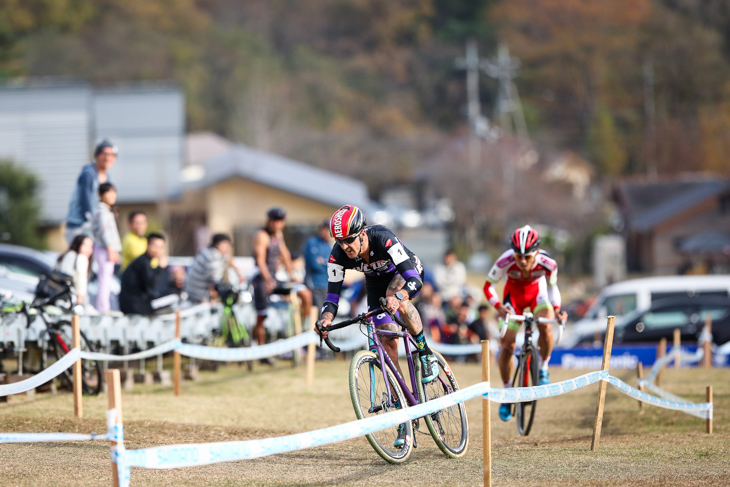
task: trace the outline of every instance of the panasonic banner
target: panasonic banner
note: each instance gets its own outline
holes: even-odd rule
[[[553,349],[551,356],[551,364],[564,368],[577,369],[588,369],[593,370],[601,368],[603,351],[603,347],[595,347],[588,346],[569,349]],[[645,366],[650,366],[655,362],[657,349],[655,344],[648,345],[633,345],[613,346],[610,363],[611,369],[635,369],[639,361]],[[696,351],[697,346],[683,346],[682,350],[692,354]]]

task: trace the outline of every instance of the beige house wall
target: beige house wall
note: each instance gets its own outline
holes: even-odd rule
[[[241,178],[234,178],[209,187],[207,193],[207,216],[208,224],[211,234],[220,232],[233,234],[236,227],[249,226],[259,226],[265,224],[267,211],[273,207],[282,207],[287,213],[287,224],[291,225],[306,224],[316,224],[330,217],[338,207],[314,201],[310,199],[246,180]]]

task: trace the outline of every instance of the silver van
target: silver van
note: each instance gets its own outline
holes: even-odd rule
[[[616,316],[616,324],[620,323],[622,317],[636,311],[642,311],[648,309],[654,300],[682,296],[706,295],[730,297],[730,275],[701,275],[699,276],[665,276],[636,279],[619,282],[605,287],[600,293],[585,315],[572,326],[567,328],[560,344],[561,348],[567,348],[583,343],[592,343],[596,337],[600,340],[600,334],[606,330],[606,317],[610,315]]]

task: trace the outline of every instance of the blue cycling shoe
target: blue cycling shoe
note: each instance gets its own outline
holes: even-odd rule
[[[400,424],[398,427],[398,434],[396,439],[394,443],[394,447],[397,448],[401,448],[404,446],[406,437],[406,431],[405,424]]]
[[[432,353],[428,355],[421,355],[420,357],[422,368],[422,383],[428,383],[432,381],[437,377],[439,373],[439,369],[438,362],[436,358]]]
[[[549,385],[550,383],[549,372],[546,370],[540,370],[539,373],[539,385]]]
[[[507,403],[505,403],[500,405],[499,410],[499,416],[501,420],[505,422],[510,420],[512,416],[511,409],[511,404]]]

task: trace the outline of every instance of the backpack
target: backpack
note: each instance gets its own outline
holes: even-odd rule
[[[59,297],[63,294],[70,291],[73,284],[73,277],[56,269],[52,269],[46,273],[41,275],[35,291],[35,301],[46,299],[53,297]]]

